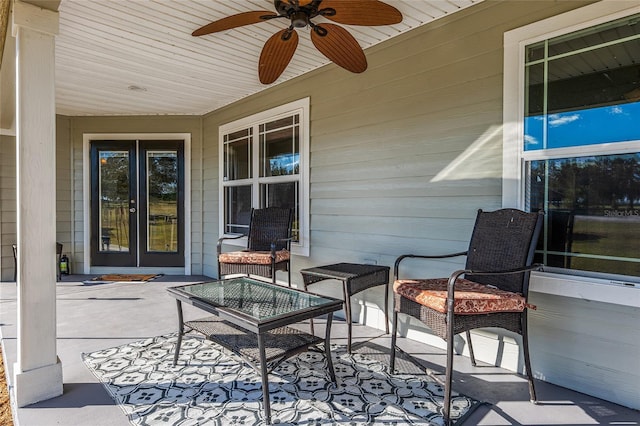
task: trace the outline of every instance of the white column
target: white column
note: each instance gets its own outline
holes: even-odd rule
[[[19,407],[61,395],[63,391],[62,366],[56,352],[56,208],[55,125],[54,43],[58,28],[58,13],[17,1],[13,10],[12,34],[16,39],[16,57],[17,217],[18,271],[18,310],[17,361],[14,367],[15,399]]]

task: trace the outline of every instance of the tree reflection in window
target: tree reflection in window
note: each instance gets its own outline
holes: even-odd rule
[[[148,231],[147,252],[178,252],[178,157],[176,151],[147,151],[147,169],[146,173],[148,189],[147,199]]]
[[[540,242],[538,260],[552,266],[589,271],[640,276],[640,261],[638,257],[640,242],[634,235],[640,235],[640,153],[539,160],[530,162],[530,192],[528,197],[532,211],[543,209],[547,211],[545,233]]]
[[[99,187],[100,201],[99,212],[101,231],[101,243],[99,247],[102,252],[114,251],[129,252],[129,198],[130,194],[129,157],[128,151],[99,151]]]

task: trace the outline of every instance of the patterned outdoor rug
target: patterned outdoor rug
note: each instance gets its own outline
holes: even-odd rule
[[[171,366],[176,340],[176,333],[148,339],[83,355],[84,361],[123,410],[133,425],[219,425],[236,424],[251,425],[264,423],[260,375],[236,356],[226,351],[216,344],[191,336],[185,336],[176,368]],[[348,355],[344,346],[332,345],[337,385],[330,384],[324,353],[309,351],[284,361],[269,377],[273,424],[341,424],[358,425],[371,423],[441,425],[442,388],[414,364],[402,359],[397,359],[397,367],[403,374],[388,375],[388,349],[369,344],[355,348],[358,353]],[[453,397],[452,417],[458,425],[480,402],[460,395]]]

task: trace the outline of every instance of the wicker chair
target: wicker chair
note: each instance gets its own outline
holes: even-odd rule
[[[58,281],[61,281],[62,275],[60,268],[60,263],[62,255],[63,247],[63,243],[56,243],[56,254],[57,258],[56,267],[56,277]],[[17,281],[17,244],[12,244],[13,253],[14,259],[14,271],[13,282]]]
[[[264,277],[271,278],[273,283],[276,283],[276,270],[287,271],[288,275],[288,283],[291,287],[290,254],[290,245],[292,237],[292,210],[273,207],[261,209],[252,209],[248,234],[229,237],[223,237],[218,240],[217,247],[217,253],[219,277],[222,278],[227,275],[234,274],[256,275]],[[241,238],[247,236],[247,249],[241,251],[223,252],[222,247],[225,240]]]
[[[394,308],[391,349],[390,368],[394,372],[395,364],[398,314],[403,313],[415,317],[427,325],[437,335],[447,341],[447,356],[445,380],[443,416],[446,424],[450,424],[450,408],[454,342],[454,336],[462,332],[466,333],[472,365],[476,365],[469,330],[485,327],[500,327],[522,335],[525,368],[528,378],[531,402],[537,401],[529,357],[529,347],[527,333],[527,308],[535,308],[527,303],[530,270],[540,269],[542,265],[532,265],[535,248],[541,230],[543,213],[527,213],[514,209],[504,209],[493,212],[478,212],[468,251],[446,255],[430,256],[408,254],[397,258],[394,270]],[[407,258],[439,259],[467,255],[465,270],[454,271],[448,278],[425,279],[400,279],[400,263]]]

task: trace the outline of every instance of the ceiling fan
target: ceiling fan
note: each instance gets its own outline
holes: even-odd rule
[[[295,29],[309,26],[311,30],[311,39],[316,48],[330,60],[341,67],[355,73],[360,73],[366,70],[367,62],[363,51],[354,37],[346,29],[331,23],[313,23],[312,19],[320,16],[341,24],[369,26],[392,25],[402,21],[402,14],[395,8],[378,0],[273,0],[277,13],[269,11],[252,11],[232,15],[210,23],[194,31],[192,36],[200,36],[279,18],[290,19],[290,26],[274,34],[265,44],[260,55],[258,72],[261,83],[266,84],[273,83],[284,71],[292,58],[298,45],[298,36]]]

